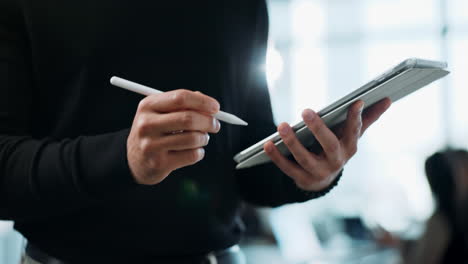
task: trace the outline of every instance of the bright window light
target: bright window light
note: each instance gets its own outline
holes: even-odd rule
[[[283,59],[279,51],[275,48],[273,43],[270,43],[267,51],[266,66],[266,71],[268,86],[273,90],[275,86],[275,82],[280,78],[283,71],[284,63],[283,64]]]

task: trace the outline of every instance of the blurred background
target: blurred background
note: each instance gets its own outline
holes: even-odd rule
[[[432,153],[447,146],[468,148],[468,71],[468,1],[464,0],[268,0],[270,19],[270,39],[266,69],[276,122],[297,122],[304,108],[320,109],[408,57],[415,57],[447,61],[451,74],[446,78],[396,103],[383,118],[367,132],[360,142],[358,154],[345,166],[345,173],[338,186],[326,197],[301,204],[291,205],[273,209],[247,209],[244,216],[249,230],[243,246],[250,263],[398,263],[399,255],[394,248],[375,242],[375,233],[384,230],[405,239],[417,239],[424,228],[424,224],[434,210],[434,202],[424,174],[424,160]],[[25,243],[21,236],[12,230],[12,222],[0,222],[0,263],[17,264]]]

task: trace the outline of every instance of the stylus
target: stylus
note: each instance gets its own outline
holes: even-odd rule
[[[110,79],[110,83],[115,86],[147,96],[153,94],[158,94],[163,92],[150,87],[146,86],[127,80],[115,76]],[[215,118],[222,121],[232,124],[237,125],[247,126],[249,124],[243,120],[232,114],[220,111],[214,115]]]

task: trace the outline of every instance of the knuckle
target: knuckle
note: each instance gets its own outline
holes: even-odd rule
[[[162,170],[164,169],[166,164],[164,156],[160,155],[156,155],[151,159],[150,160],[150,168],[157,171]]]
[[[182,114],[181,118],[181,122],[185,128],[192,128],[192,127],[194,123],[194,116],[193,114],[189,112],[186,112]]]
[[[140,135],[147,133],[150,130],[151,126],[150,122],[148,117],[144,115],[142,115],[138,117],[136,124],[137,131],[138,131]]]
[[[188,99],[189,93],[189,91],[182,89],[175,91],[174,94],[173,99],[173,103],[178,106],[184,106],[186,103]]]
[[[143,155],[146,156],[151,154],[152,150],[152,143],[150,139],[145,138],[140,141],[140,149]]]
[[[149,108],[150,107],[150,103],[151,103],[149,99],[149,97],[147,97],[141,100],[140,101],[137,108],[139,112],[140,111],[144,111],[144,110]]]
[[[336,140],[330,143],[328,147],[328,151],[331,153],[337,153],[340,149],[340,143]]]

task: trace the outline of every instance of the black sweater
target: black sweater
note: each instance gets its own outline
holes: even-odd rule
[[[234,169],[233,154],[271,133],[274,129],[264,71],[268,21],[265,2],[261,0],[154,1],[104,0],[61,1],[57,0],[0,0],[0,219],[15,220],[15,227],[31,242],[46,252],[62,260],[89,263],[89,256],[107,258],[105,262],[150,259],[154,261],[163,256],[195,255],[227,247],[239,241],[243,229],[237,213],[241,200],[264,206],[278,206],[286,203],[303,201],[320,196],[327,192],[307,193],[299,190],[291,180],[271,164],[240,171]],[[201,91],[219,100],[223,110],[237,115],[251,124],[247,128],[223,124],[220,133],[212,137],[204,160],[196,165],[175,171],[163,182],[154,186],[137,185],[130,174],[126,158],[126,141],[140,96],[109,85],[109,79],[114,74],[163,90],[186,89]]]

